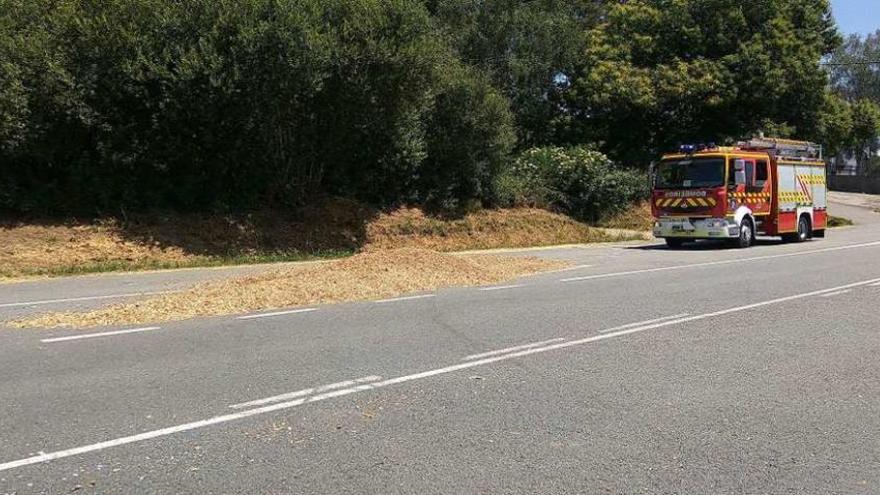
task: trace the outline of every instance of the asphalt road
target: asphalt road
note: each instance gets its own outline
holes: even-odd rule
[[[832,231],[826,239],[791,246],[767,239],[748,251],[708,245],[673,251],[654,243],[531,251],[526,254],[570,259],[580,267],[566,272],[538,275],[493,288],[445,289],[418,299],[333,305],[311,311],[249,319],[225,317],[159,325],[157,329],[84,338],[82,331],[0,329],[0,493],[880,493],[880,214],[841,204],[835,212],[860,219],[859,226]],[[0,286],[0,320],[41,310],[104,305],[140,292],[173,290],[195,280],[232,273],[220,270],[86,277]]]

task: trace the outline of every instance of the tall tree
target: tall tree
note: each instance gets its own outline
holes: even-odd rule
[[[605,21],[588,32],[588,46],[566,102],[575,116],[572,139],[596,142],[612,156],[628,162],[643,163],[658,152],[686,140],[724,141],[772,125],[784,124],[800,134],[813,132],[825,98],[826,74],[818,68],[820,58],[835,48],[838,38],[827,0],[643,0],[611,3]]]
[[[828,62],[831,69],[831,81],[834,88],[850,101],[862,99],[867,99],[880,104],[880,29],[874,33],[863,37],[856,34],[850,35],[840,47],[834,51]]]
[[[436,19],[445,37],[449,39],[462,61],[485,73],[510,101],[514,115],[521,147],[546,144],[557,139],[555,132],[560,120],[566,115],[561,104],[561,90],[567,86],[568,77],[575,71],[584,50],[587,30],[596,24],[605,8],[598,0],[427,0],[426,4]]]

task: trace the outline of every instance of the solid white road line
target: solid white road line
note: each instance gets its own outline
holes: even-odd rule
[[[401,297],[388,299],[377,300],[372,302],[379,304],[395,302],[404,301],[415,300],[417,299],[432,298],[436,296],[433,294],[424,294],[426,295],[421,295]]]
[[[498,286],[478,288],[479,291],[492,291],[507,290],[521,288],[526,287],[522,283],[517,285]]]
[[[678,270],[690,268],[695,268],[739,263],[763,260],[807,255],[812,254],[868,247],[880,246],[880,240],[875,242],[856,244],[813,250],[781,254],[760,256],[747,258],[739,258],[709,262],[663,267],[593,275],[563,279],[559,282],[574,282],[638,274]]]
[[[628,324],[612,328],[597,331],[600,333],[607,333],[634,327],[665,321],[685,317],[690,315],[690,313],[680,313],[682,314],[673,315],[645,321],[633,323]]]
[[[95,296],[90,296],[70,298],[29,301],[22,302],[4,303],[0,304],[0,308],[30,306],[42,305],[67,302],[71,302],[95,300],[121,298],[165,294],[174,292],[176,291],[155,291],[151,292],[146,292],[130,293]]]
[[[240,316],[235,319],[244,320],[271,317],[286,315],[309,312],[316,311],[318,308],[301,308],[303,309],[298,309],[281,311],[268,313],[263,313],[250,315]]]
[[[549,273],[558,273],[571,271],[588,268],[595,266],[590,264],[586,264],[584,265],[579,265],[562,269],[557,270],[550,272],[546,272]]]
[[[880,283],[874,283],[876,284],[871,284],[871,287],[880,287]]]
[[[526,356],[577,346],[678,324],[712,318],[837,291],[877,283],[880,279],[872,279],[830,288],[798,294],[708,313],[646,325],[571,341],[563,342],[466,362],[376,382],[363,384],[284,402],[277,403],[198,421],[106,441],[70,449],[41,454],[0,464],[0,472],[20,467],[102,450],[109,448],[166,436],[290,408],[305,404],[389,386]]]
[[[146,327],[142,328],[138,328],[106,332],[75,335],[55,338],[41,339],[40,342],[45,343],[53,343],[71,341],[85,339],[104,337],[118,335],[151,331],[160,330],[160,327]]]
[[[372,382],[380,380],[380,376],[372,375],[352,380],[348,380],[322,386],[309,388],[297,391],[256,400],[232,405],[228,407],[235,409],[240,409],[293,399],[295,398],[351,386],[356,384]]]
[[[851,292],[851,291],[852,290],[848,289],[846,290],[842,290],[834,292],[821,295],[820,297],[827,298],[828,298],[844,294]]]
[[[506,353],[526,349],[544,346],[551,343],[564,341],[564,338],[557,338],[549,340],[516,346],[487,352],[479,354],[470,355],[463,358],[463,360],[472,360]]]

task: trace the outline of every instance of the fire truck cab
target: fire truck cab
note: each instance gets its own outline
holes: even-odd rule
[[[751,246],[757,234],[780,237],[789,242],[801,242],[814,237],[824,237],[827,219],[826,184],[826,171],[820,146],[809,142],[757,137],[730,147],[720,147],[712,145],[685,145],[676,153],[664,155],[653,171],[652,211],[655,220],[653,232],[656,237],[663,238],[670,247],[680,247],[685,241],[701,239],[726,239],[742,249]]]

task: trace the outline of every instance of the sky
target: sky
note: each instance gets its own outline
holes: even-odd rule
[[[832,5],[834,16],[839,26],[841,33],[845,35],[852,34],[861,34],[863,35],[874,32],[880,28],[880,0],[832,0]]]

